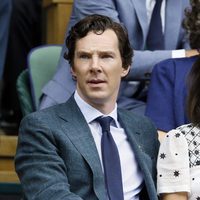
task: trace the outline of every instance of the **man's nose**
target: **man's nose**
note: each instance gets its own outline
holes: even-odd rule
[[[91,67],[90,65],[91,69],[91,70],[100,71],[101,71],[101,67],[99,58],[95,56],[95,58],[94,56],[91,60]]]

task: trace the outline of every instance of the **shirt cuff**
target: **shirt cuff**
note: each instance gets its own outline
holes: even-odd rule
[[[181,50],[173,50],[172,53],[172,58],[180,58],[185,57],[185,50],[183,49],[179,49]]]

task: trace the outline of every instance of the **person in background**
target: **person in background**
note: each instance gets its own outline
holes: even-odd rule
[[[2,80],[2,76],[4,68],[4,64],[5,60],[7,46],[8,36],[9,30],[10,18],[12,10],[12,0],[2,0],[0,6],[0,25],[1,29],[0,34],[0,68],[0,80]]]
[[[69,28],[79,20],[86,16],[94,13],[106,15],[110,17],[115,21],[123,24],[127,28],[131,45],[134,50],[134,58],[131,66],[129,75],[122,81],[117,101],[119,106],[138,113],[144,114],[145,108],[145,101],[147,84],[153,67],[156,63],[162,60],[173,57],[185,57],[197,54],[197,50],[187,50],[190,48],[184,30],[181,25],[185,8],[190,5],[188,0],[169,0],[157,1],[161,8],[155,10],[154,18],[153,19],[154,8],[158,8],[155,4],[156,0],[148,0],[144,1],[138,0],[128,0],[124,1],[118,0],[98,0],[90,1],[74,0],[71,18],[68,27]],[[57,71],[54,76],[43,89],[43,96],[40,105],[40,109],[66,101],[71,95],[74,92],[76,83],[71,74],[68,62],[62,58],[66,48],[64,44]],[[159,32],[161,40],[157,42],[162,44],[153,47],[150,43],[152,39],[156,39],[159,37],[155,34]],[[153,26],[154,19],[159,19],[160,25]],[[155,27],[151,29],[151,31],[149,27]],[[67,30],[66,37],[68,34]]]
[[[189,90],[187,100],[187,113],[191,123],[180,126],[168,132],[162,142],[160,147],[157,165],[158,174],[157,175],[157,180],[158,194],[160,194],[162,200],[196,200],[200,199],[200,192],[199,188],[200,182],[200,130],[200,92],[199,88],[200,82],[200,56],[198,56],[191,69],[188,80]],[[198,2],[194,0],[193,2]]]
[[[8,38],[9,28],[10,20],[12,9],[12,0],[2,0],[0,6],[0,28],[1,26],[0,33],[0,105],[1,103],[2,90],[3,84],[2,78],[3,74],[5,61],[7,46]],[[0,119],[1,117],[1,104],[0,106]]]
[[[190,71],[193,64],[197,59],[199,55],[187,58],[168,59],[161,62],[156,65],[153,70],[150,83],[148,92],[147,105],[145,114],[152,119],[160,133],[163,135],[170,130],[175,128],[179,126],[190,122],[187,116],[186,109],[187,88],[186,83],[187,76]],[[186,10],[185,14],[185,18],[183,22],[183,25],[187,33],[189,38],[190,46],[194,49],[200,49],[200,19],[199,15],[200,11],[200,0],[190,0],[191,8]]]
[[[130,45],[126,29],[118,23],[112,21],[109,17],[95,14],[84,18],[72,27],[66,40],[66,45],[69,51],[65,53],[65,58],[70,62],[72,74],[76,79],[76,89],[74,93],[67,102],[60,104],[29,114],[22,120],[19,131],[18,145],[15,160],[16,171],[19,177],[26,199],[49,200],[68,200],[95,199],[103,200],[107,199],[114,200],[129,200],[133,199],[150,200],[158,200],[155,186],[157,153],[159,146],[157,131],[149,119],[144,116],[138,116],[132,112],[119,108],[116,102],[121,81],[129,72],[132,59],[133,51]]]
[[[37,46],[41,44],[42,35],[41,30],[42,30],[41,21],[41,6],[42,0],[12,0],[12,11],[9,26],[8,39],[6,55],[3,76],[3,85],[2,92],[1,107],[0,128],[4,130],[7,133],[16,134],[18,130],[19,123],[22,117],[21,111],[18,99],[16,88],[16,81],[18,76],[27,66],[27,57],[28,53],[32,48]]]

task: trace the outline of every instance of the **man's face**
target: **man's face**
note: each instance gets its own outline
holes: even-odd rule
[[[77,41],[76,44],[74,60],[74,65],[72,69],[72,74],[76,77],[77,81],[77,90],[79,95],[88,103],[97,109],[105,104],[111,105],[115,104],[120,84],[121,78],[127,75],[129,69],[124,69],[122,66],[122,61],[121,56],[119,51],[118,42],[117,36],[113,30],[107,30],[102,34],[98,35],[92,32],[90,32],[84,37]]]

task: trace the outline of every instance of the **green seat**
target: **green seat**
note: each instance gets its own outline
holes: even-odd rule
[[[31,50],[28,56],[28,69],[25,69],[18,77],[16,85],[20,104],[21,109],[23,116],[24,116],[30,113],[39,109],[39,102],[42,95],[42,89],[45,84],[52,78],[56,70],[62,47],[59,45],[44,45],[35,48]]]
[[[38,111],[39,107],[40,99],[42,95],[42,89],[45,84],[52,78],[56,70],[60,55],[62,47],[63,46],[57,45],[44,45],[35,48],[29,53],[28,58],[28,66],[30,78],[31,88],[31,92],[33,100],[34,109]]]
[[[33,102],[31,94],[30,86],[30,82],[28,69],[25,69],[18,77],[16,84],[18,96],[22,113],[23,115],[24,116],[34,111]]]

